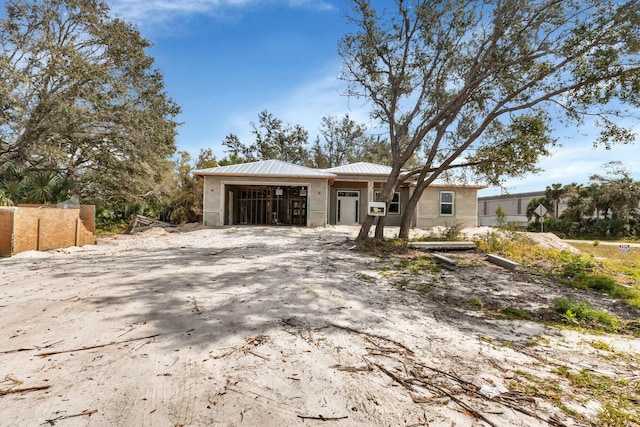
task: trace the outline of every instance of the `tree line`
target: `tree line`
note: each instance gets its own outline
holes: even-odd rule
[[[544,220],[544,229],[566,237],[618,238],[625,237],[640,238],[640,182],[633,179],[629,171],[618,162],[612,162],[606,165],[606,175],[594,174],[587,185],[574,183],[563,185],[558,183],[546,188],[545,196],[532,199],[527,206],[527,217],[531,222],[529,227],[533,231],[540,230],[540,221]],[[542,204],[551,216],[543,219],[536,213],[536,208]]]

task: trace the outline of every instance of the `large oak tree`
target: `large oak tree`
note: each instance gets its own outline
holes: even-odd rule
[[[6,0],[6,17],[0,20],[0,164],[10,164],[31,174],[42,173],[55,174],[66,182],[71,191],[94,202],[109,200],[126,200],[149,191],[170,164],[167,160],[175,151],[176,117],[180,109],[165,93],[162,74],[153,67],[153,59],[145,51],[150,45],[131,24],[111,17],[106,3],[96,0]]]
[[[636,137],[616,119],[626,115],[625,107],[638,108],[640,81],[640,10],[638,1],[594,0],[396,0],[393,10],[379,9],[369,0],[350,0],[352,7],[348,22],[356,29],[341,40],[339,51],[344,61],[343,78],[349,82],[348,95],[369,99],[372,117],[387,128],[393,169],[388,182],[382,187],[378,201],[389,202],[397,186],[406,179],[415,179],[415,190],[403,215],[400,236],[406,238],[421,194],[437,178],[452,174],[483,179],[489,184],[500,184],[505,178],[537,170],[535,163],[556,144],[553,126],[559,123],[579,126],[588,116],[603,130],[594,140],[606,146],[616,142],[629,143]],[[421,167],[408,173],[402,171],[406,163],[416,151],[422,151],[425,160]],[[358,238],[366,238],[375,219],[368,216]],[[376,237],[382,237],[383,220],[376,228]]]

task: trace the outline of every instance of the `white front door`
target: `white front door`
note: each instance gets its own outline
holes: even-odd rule
[[[359,224],[359,209],[360,191],[338,191],[337,194],[336,217],[336,225],[350,225]]]

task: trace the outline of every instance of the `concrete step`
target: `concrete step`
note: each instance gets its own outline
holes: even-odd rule
[[[434,253],[430,253],[431,257],[435,259],[437,263],[441,265],[443,267],[449,270],[455,270],[457,266],[457,260],[450,258],[440,254]]]
[[[425,242],[408,242],[408,247],[417,249],[428,250],[472,250],[477,248],[476,243],[467,241],[427,241]]]
[[[513,271],[514,270],[521,266],[520,264],[495,254],[487,254],[487,261]]]

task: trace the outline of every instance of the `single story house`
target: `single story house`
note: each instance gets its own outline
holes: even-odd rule
[[[498,219],[496,211],[500,206],[505,214],[505,223],[525,226],[531,221],[527,217],[527,207],[532,199],[545,197],[545,191],[506,194],[478,197],[478,225],[483,226],[494,226],[498,225]],[[559,215],[567,208],[567,200],[561,200],[559,206]],[[555,216],[552,212],[546,215],[550,217]]]
[[[217,227],[228,225],[291,225],[317,227],[329,224],[344,225],[356,225],[362,223],[377,195],[378,190],[385,184],[391,170],[388,166],[366,163],[357,163],[326,169],[313,169],[276,160],[257,161],[193,171],[195,175],[203,177],[203,225]],[[486,187],[478,185],[455,185],[437,182],[424,191],[412,221],[412,227],[427,228],[438,225],[451,226],[457,224],[467,227],[477,225],[477,191]],[[409,183],[404,183],[386,208],[387,225],[399,225],[405,207],[415,187]]]

